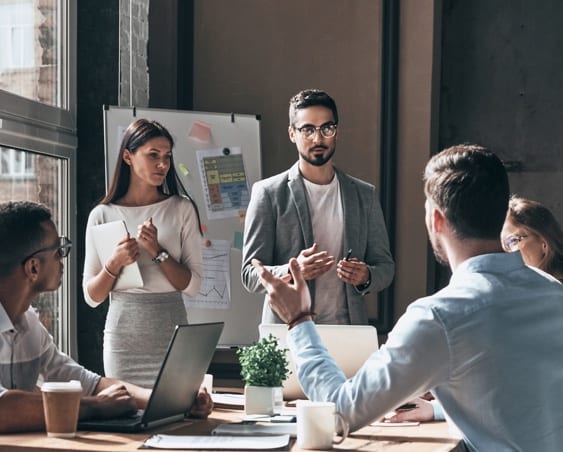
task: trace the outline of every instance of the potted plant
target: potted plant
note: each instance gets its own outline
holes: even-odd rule
[[[281,388],[285,379],[289,376],[289,363],[286,356],[289,349],[279,347],[277,338],[271,335],[263,337],[249,346],[240,348],[237,351],[241,368],[241,375],[245,385],[245,410],[247,414],[264,414],[273,415],[276,403],[276,393],[281,394]]]

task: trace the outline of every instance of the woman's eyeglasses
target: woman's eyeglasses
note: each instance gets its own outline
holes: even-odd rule
[[[506,252],[513,252],[518,250],[519,249],[519,245],[522,240],[528,237],[527,235],[523,235],[509,234],[503,241],[503,246]]]
[[[50,247],[42,248],[32,253],[23,259],[21,262],[23,264],[28,260],[40,253],[50,251],[55,251],[56,249],[58,255],[62,258],[67,257],[72,247],[72,242],[65,236],[60,236],[58,244]]]

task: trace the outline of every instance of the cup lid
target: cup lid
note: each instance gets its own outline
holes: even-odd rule
[[[47,392],[74,392],[82,390],[81,382],[77,380],[72,380],[68,382],[46,382],[41,385],[41,390]]]

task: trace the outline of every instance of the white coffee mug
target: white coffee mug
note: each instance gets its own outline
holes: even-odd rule
[[[349,430],[349,424],[340,413],[336,412],[335,405],[333,402],[317,402],[306,400],[298,400],[297,405],[297,441],[298,447],[304,449],[327,450],[332,449],[333,444],[339,444],[348,436]],[[335,436],[337,422],[341,428],[342,433],[340,437]]]

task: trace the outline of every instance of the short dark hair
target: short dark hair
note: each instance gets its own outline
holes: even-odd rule
[[[495,239],[499,240],[508,207],[509,195],[509,185],[506,171],[500,159],[493,153],[482,146],[471,144],[463,144],[448,148],[433,156],[427,164],[424,175],[424,188],[426,196],[442,211],[447,219],[453,226],[459,238]]]
[[[338,114],[336,104],[333,98],[323,91],[316,89],[307,89],[299,92],[290,99],[289,106],[289,125],[293,127],[297,111],[303,109],[315,106],[320,106],[325,107],[331,110],[334,118],[335,123],[338,123]]]
[[[51,220],[52,217],[51,212],[45,205],[33,202],[25,201],[10,202],[0,203],[0,275],[6,276],[12,273],[15,268],[19,265],[24,257],[32,253],[42,245],[46,232],[42,224]]]

